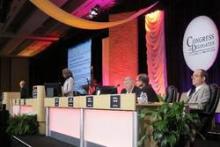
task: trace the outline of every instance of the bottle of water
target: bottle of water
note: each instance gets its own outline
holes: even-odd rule
[[[148,98],[146,92],[141,92],[140,96],[141,102],[142,103],[148,103]]]
[[[96,95],[100,95],[101,93],[100,87],[99,89],[97,86],[96,91]]]
[[[146,92],[144,92],[144,95],[145,103],[148,103],[148,97]]]

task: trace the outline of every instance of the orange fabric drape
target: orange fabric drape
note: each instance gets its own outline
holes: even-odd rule
[[[118,25],[123,24],[132,20],[145,13],[158,4],[158,2],[156,2],[150,6],[146,8],[140,10],[131,16],[124,19],[112,22],[96,22],[83,19],[66,12],[48,0],[30,0],[30,2],[31,2],[42,11],[53,18],[69,26],[75,27],[77,28],[94,30],[103,29],[113,27]]]
[[[164,12],[158,10],[156,11],[146,15],[145,18],[146,39],[147,55],[148,74],[150,81],[151,84],[156,92],[161,95],[165,95],[165,90],[167,86],[167,79],[166,60],[165,40],[164,23]]]

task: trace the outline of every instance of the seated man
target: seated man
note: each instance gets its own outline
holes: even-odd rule
[[[136,85],[139,89],[139,91],[137,95],[137,97],[140,97],[141,93],[146,93],[146,94],[148,98],[148,102],[158,102],[159,100],[156,93],[152,87],[149,82],[149,79],[147,75],[145,74],[139,74],[136,78]]]
[[[198,109],[203,110],[205,106],[208,102],[210,97],[210,91],[209,87],[206,83],[207,77],[208,76],[205,70],[201,69],[196,69],[198,70],[195,70],[192,76],[192,83],[195,88],[190,90],[187,95],[188,96],[188,100],[187,101],[189,105],[189,108],[194,109]]]
[[[124,82],[123,83],[125,88],[121,90],[121,93],[136,93],[137,94],[139,89],[134,85],[134,82],[132,78],[128,76],[129,77],[125,77],[124,80]]]

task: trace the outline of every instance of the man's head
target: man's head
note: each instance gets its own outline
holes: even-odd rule
[[[23,80],[19,82],[19,84],[20,88],[24,88],[26,84],[27,83]]]
[[[192,84],[196,87],[201,85],[205,83],[206,83],[206,82],[208,75],[206,71],[202,69],[199,69],[195,70],[192,76]]]
[[[129,77],[125,77],[123,83],[125,87],[127,90],[131,90],[133,88],[134,84],[134,82],[132,78],[128,76]]]
[[[136,86],[140,88],[142,88],[148,85],[149,83],[149,79],[147,75],[142,73],[143,74],[139,74],[136,78]]]

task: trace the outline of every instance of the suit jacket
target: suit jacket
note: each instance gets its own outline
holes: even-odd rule
[[[204,109],[205,106],[208,102],[210,98],[210,89],[208,85],[206,84],[201,85],[198,89],[199,90],[194,90],[196,91],[191,94],[192,95],[187,96],[189,97],[188,101],[189,105],[190,108],[195,109]]]
[[[137,96],[138,98],[140,96],[141,92],[145,92],[146,93],[148,98],[148,102],[158,102],[159,100],[156,93],[152,87],[153,86],[149,85],[141,89],[139,89]]]
[[[27,88],[25,87],[24,87],[20,89],[20,97],[23,98],[28,98],[29,97],[29,93]]]

